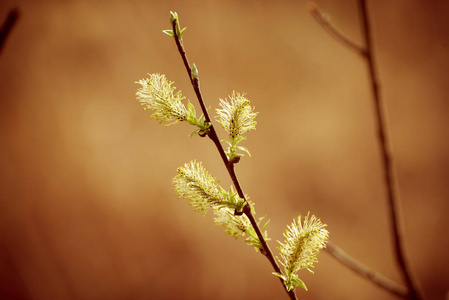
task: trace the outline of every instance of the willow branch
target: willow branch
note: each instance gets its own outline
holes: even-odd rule
[[[332,37],[352,51],[360,55],[364,56],[366,55],[366,51],[364,48],[353,41],[340,30],[331,22],[330,22],[328,17],[326,17],[324,13],[320,10],[317,4],[313,2],[309,2],[307,5],[309,11],[315,19]]]
[[[11,32],[12,29],[16,23],[19,17],[19,11],[16,7],[9,12],[9,13],[1,28],[0,29],[0,53],[1,53],[7,38]]]
[[[364,265],[352,257],[335,244],[328,241],[325,251],[329,253],[333,257],[345,266],[361,276],[375,284],[379,287],[397,296],[404,297],[407,295],[407,288],[404,287],[392,281],[373,270]]]
[[[230,162],[228,159],[212,123],[204,102],[200,88],[199,77],[192,77],[192,69],[190,66],[181,38],[179,37],[176,29],[177,25],[177,21],[175,18],[172,22],[173,32],[174,38],[179,52],[181,56],[201,108],[206,121],[210,124],[208,135],[215,145],[223,161],[240,198],[244,199],[246,203],[243,209],[243,213],[247,216],[251,223],[264,249],[260,252],[266,256],[276,273],[283,274],[279,267],[270,248],[267,243],[254,216],[251,211],[250,203],[247,201],[234,169],[234,163]],[[283,279],[278,278],[291,300],[297,300],[294,290],[288,292],[282,280]]]
[[[365,0],[359,0],[359,5],[362,27],[367,51],[366,55],[371,83],[371,87],[375,109],[379,144],[381,152],[384,176],[384,182],[387,190],[387,194],[390,216],[391,229],[393,236],[395,256],[403,277],[409,290],[408,298],[413,300],[424,299],[414,280],[404,253],[403,236],[399,223],[400,209],[398,203],[398,195],[394,181],[394,172],[392,163],[391,152],[388,140],[384,111],[379,90],[379,86],[375,66],[375,59],[374,61],[370,24]]]
[[[394,252],[397,263],[408,289],[407,293],[404,296],[412,300],[417,300],[424,299],[421,292],[413,279],[409,266],[405,258],[403,240],[403,235],[400,227],[399,220],[400,212],[396,187],[394,180],[394,174],[390,146],[388,141],[384,110],[381,99],[377,74],[375,69],[375,65],[369,19],[366,4],[366,0],[359,0],[360,15],[365,45],[365,48],[358,46],[351,40],[342,33],[331,23],[326,19],[315,4],[309,4],[309,10],[318,22],[335,38],[350,49],[363,56],[367,61],[375,112],[376,125],[383,169],[384,184],[385,184],[389,209],[389,214],[394,247]],[[371,279],[370,276],[365,278]]]

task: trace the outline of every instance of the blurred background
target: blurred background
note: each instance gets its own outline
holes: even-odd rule
[[[331,240],[363,263],[400,284],[402,279],[394,261],[366,61],[331,38],[306,10],[306,1],[180,1],[103,1],[99,0],[37,1],[3,0],[0,5],[1,23],[15,6],[21,14],[0,56],[0,299],[288,299],[267,260],[243,243],[224,234],[224,229],[214,225],[211,213],[203,217],[175,195],[171,182],[178,166],[197,158],[227,189],[231,183],[213,144],[207,138],[187,137],[193,128],[183,123],[165,128],[150,118],[135,99],[136,81],[156,72],[165,74],[199,108],[173,40],[160,31],[169,28],[169,11],[177,11],[182,25],[188,27],[183,39],[190,61],[199,68],[202,92],[211,112],[234,90],[245,93],[259,113],[257,128],[242,145],[248,147],[253,157],[246,157],[235,167],[245,191],[256,204],[257,216],[270,218],[269,232],[274,253],[287,223],[309,211],[327,223]],[[398,182],[407,258],[428,299],[445,299],[449,286],[449,266],[447,229],[449,158],[448,119],[449,26],[447,1],[368,1],[382,97],[385,102]],[[396,299],[342,266],[327,253],[322,252],[313,275],[304,270],[299,274],[310,291],[297,290],[299,299]],[[320,0],[318,4],[341,30],[360,44],[362,40],[356,0]]]

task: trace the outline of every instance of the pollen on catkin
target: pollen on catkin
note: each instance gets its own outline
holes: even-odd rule
[[[238,216],[234,214],[234,211],[228,208],[224,207],[216,210],[214,215],[216,215],[215,220],[216,225],[223,226],[226,228],[225,233],[232,236],[237,239],[240,236],[244,236],[248,229],[252,227],[252,226],[247,216],[243,214]]]
[[[320,220],[313,215],[310,217],[307,213],[302,224],[300,215],[296,223],[295,219],[291,225],[288,228],[284,234],[286,240],[284,243],[280,243],[279,249],[281,258],[280,262],[289,272],[294,273],[301,269],[308,269],[313,268],[313,263],[318,262],[316,257],[320,250],[325,247],[325,243],[328,237],[329,233],[325,228],[326,224],[322,224]]]
[[[187,198],[191,206],[197,211],[202,212],[206,212],[208,209],[216,207],[222,204],[225,200],[221,191],[221,189],[216,181],[203,166],[201,162],[192,161],[177,169],[178,175],[173,178],[173,183],[175,186],[176,193],[181,197]]]
[[[254,130],[257,122],[254,120],[258,113],[253,112],[254,108],[255,107],[251,107],[250,102],[245,96],[244,94],[241,94],[234,91],[230,97],[229,95],[229,100],[225,99],[226,100],[220,99],[220,104],[221,108],[216,110],[218,115],[216,118],[217,120],[227,132],[229,135],[231,140],[236,138],[237,136],[241,136],[245,133],[251,131],[249,130]]]
[[[307,290],[306,286],[298,277],[296,273],[302,269],[306,269],[313,273],[312,269],[314,263],[317,262],[317,255],[321,249],[325,248],[329,233],[325,228],[327,226],[313,215],[311,217],[309,212],[305,217],[303,222],[301,222],[301,217],[298,217],[298,221],[294,220],[283,235],[287,240],[283,243],[279,242],[280,257],[277,258],[280,263],[284,266],[285,274],[272,273],[282,279],[288,291],[292,290],[295,286],[300,286]]]
[[[186,107],[181,101],[186,98],[183,97],[180,91],[174,93],[176,88],[172,86],[173,82],[168,81],[165,75],[157,74],[149,74],[149,78],[139,80],[138,83],[142,86],[136,93],[137,100],[144,106],[144,110],[149,109],[153,111],[151,117],[160,121],[160,123],[167,122],[166,126],[178,123],[178,122],[187,120],[188,114]]]

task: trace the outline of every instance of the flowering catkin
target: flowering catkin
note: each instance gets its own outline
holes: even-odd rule
[[[256,122],[254,120],[258,113],[253,112],[254,108],[250,106],[250,101],[244,97],[244,94],[233,92],[233,94],[229,97],[229,101],[220,99],[220,103],[221,109],[215,109],[218,115],[217,120],[227,132],[229,135],[231,140],[246,133],[255,128]]]
[[[172,86],[173,82],[169,82],[164,75],[158,74],[148,74],[151,78],[142,79],[137,82],[143,86],[136,92],[136,97],[141,104],[143,105],[145,110],[150,109],[153,111],[151,117],[160,121],[160,123],[164,122],[168,122],[167,126],[173,124],[186,120],[188,115],[185,105],[181,101],[186,98],[183,97],[180,91],[174,94],[176,88]]]

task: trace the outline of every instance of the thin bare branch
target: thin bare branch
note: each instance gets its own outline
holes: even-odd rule
[[[335,244],[329,241],[325,250],[327,252],[333,257],[345,266],[366,279],[372,282],[378,286],[393,294],[397,296],[403,297],[407,296],[408,292],[406,288],[392,281],[373,270],[364,265],[352,257]]]
[[[414,280],[404,253],[403,235],[399,221],[400,211],[397,188],[394,181],[394,172],[389,142],[387,134],[386,117],[384,111],[383,104],[381,100],[380,90],[375,66],[369,18],[365,0],[359,0],[359,5],[362,28],[365,40],[366,54],[368,65],[374,104],[377,127],[379,144],[381,152],[384,176],[384,181],[386,189],[390,215],[391,231],[393,235],[394,248],[395,256],[405,282],[409,290],[408,298],[412,300],[424,299]]]
[[[358,0],[359,5],[360,15],[365,46],[359,46],[340,31],[325,17],[316,4],[312,2],[308,3],[308,9],[318,22],[321,25],[337,40],[351,50],[366,58],[368,65],[369,75],[373,97],[379,146],[381,151],[385,187],[386,187],[392,235],[393,235],[394,249],[395,256],[403,278],[407,286],[408,292],[405,296],[412,300],[416,300],[425,299],[413,278],[408,264],[405,258],[403,240],[403,235],[399,223],[400,210],[398,202],[398,192],[394,180],[394,172],[390,147],[387,135],[386,117],[382,105],[378,80],[375,65],[369,19],[366,4],[366,0]],[[375,283],[372,276],[364,276],[366,278],[371,280]],[[361,272],[357,272],[363,276]]]
[[[307,8],[312,15],[316,20],[332,37],[352,51],[353,51],[360,55],[364,56],[366,55],[366,51],[362,46],[358,45],[348,37],[333,24],[329,19],[319,8],[317,4],[313,2],[307,3]]]
[[[9,35],[12,29],[16,23],[19,17],[19,11],[16,7],[9,12],[9,13],[5,21],[0,29],[0,53],[1,53],[7,38]]]

